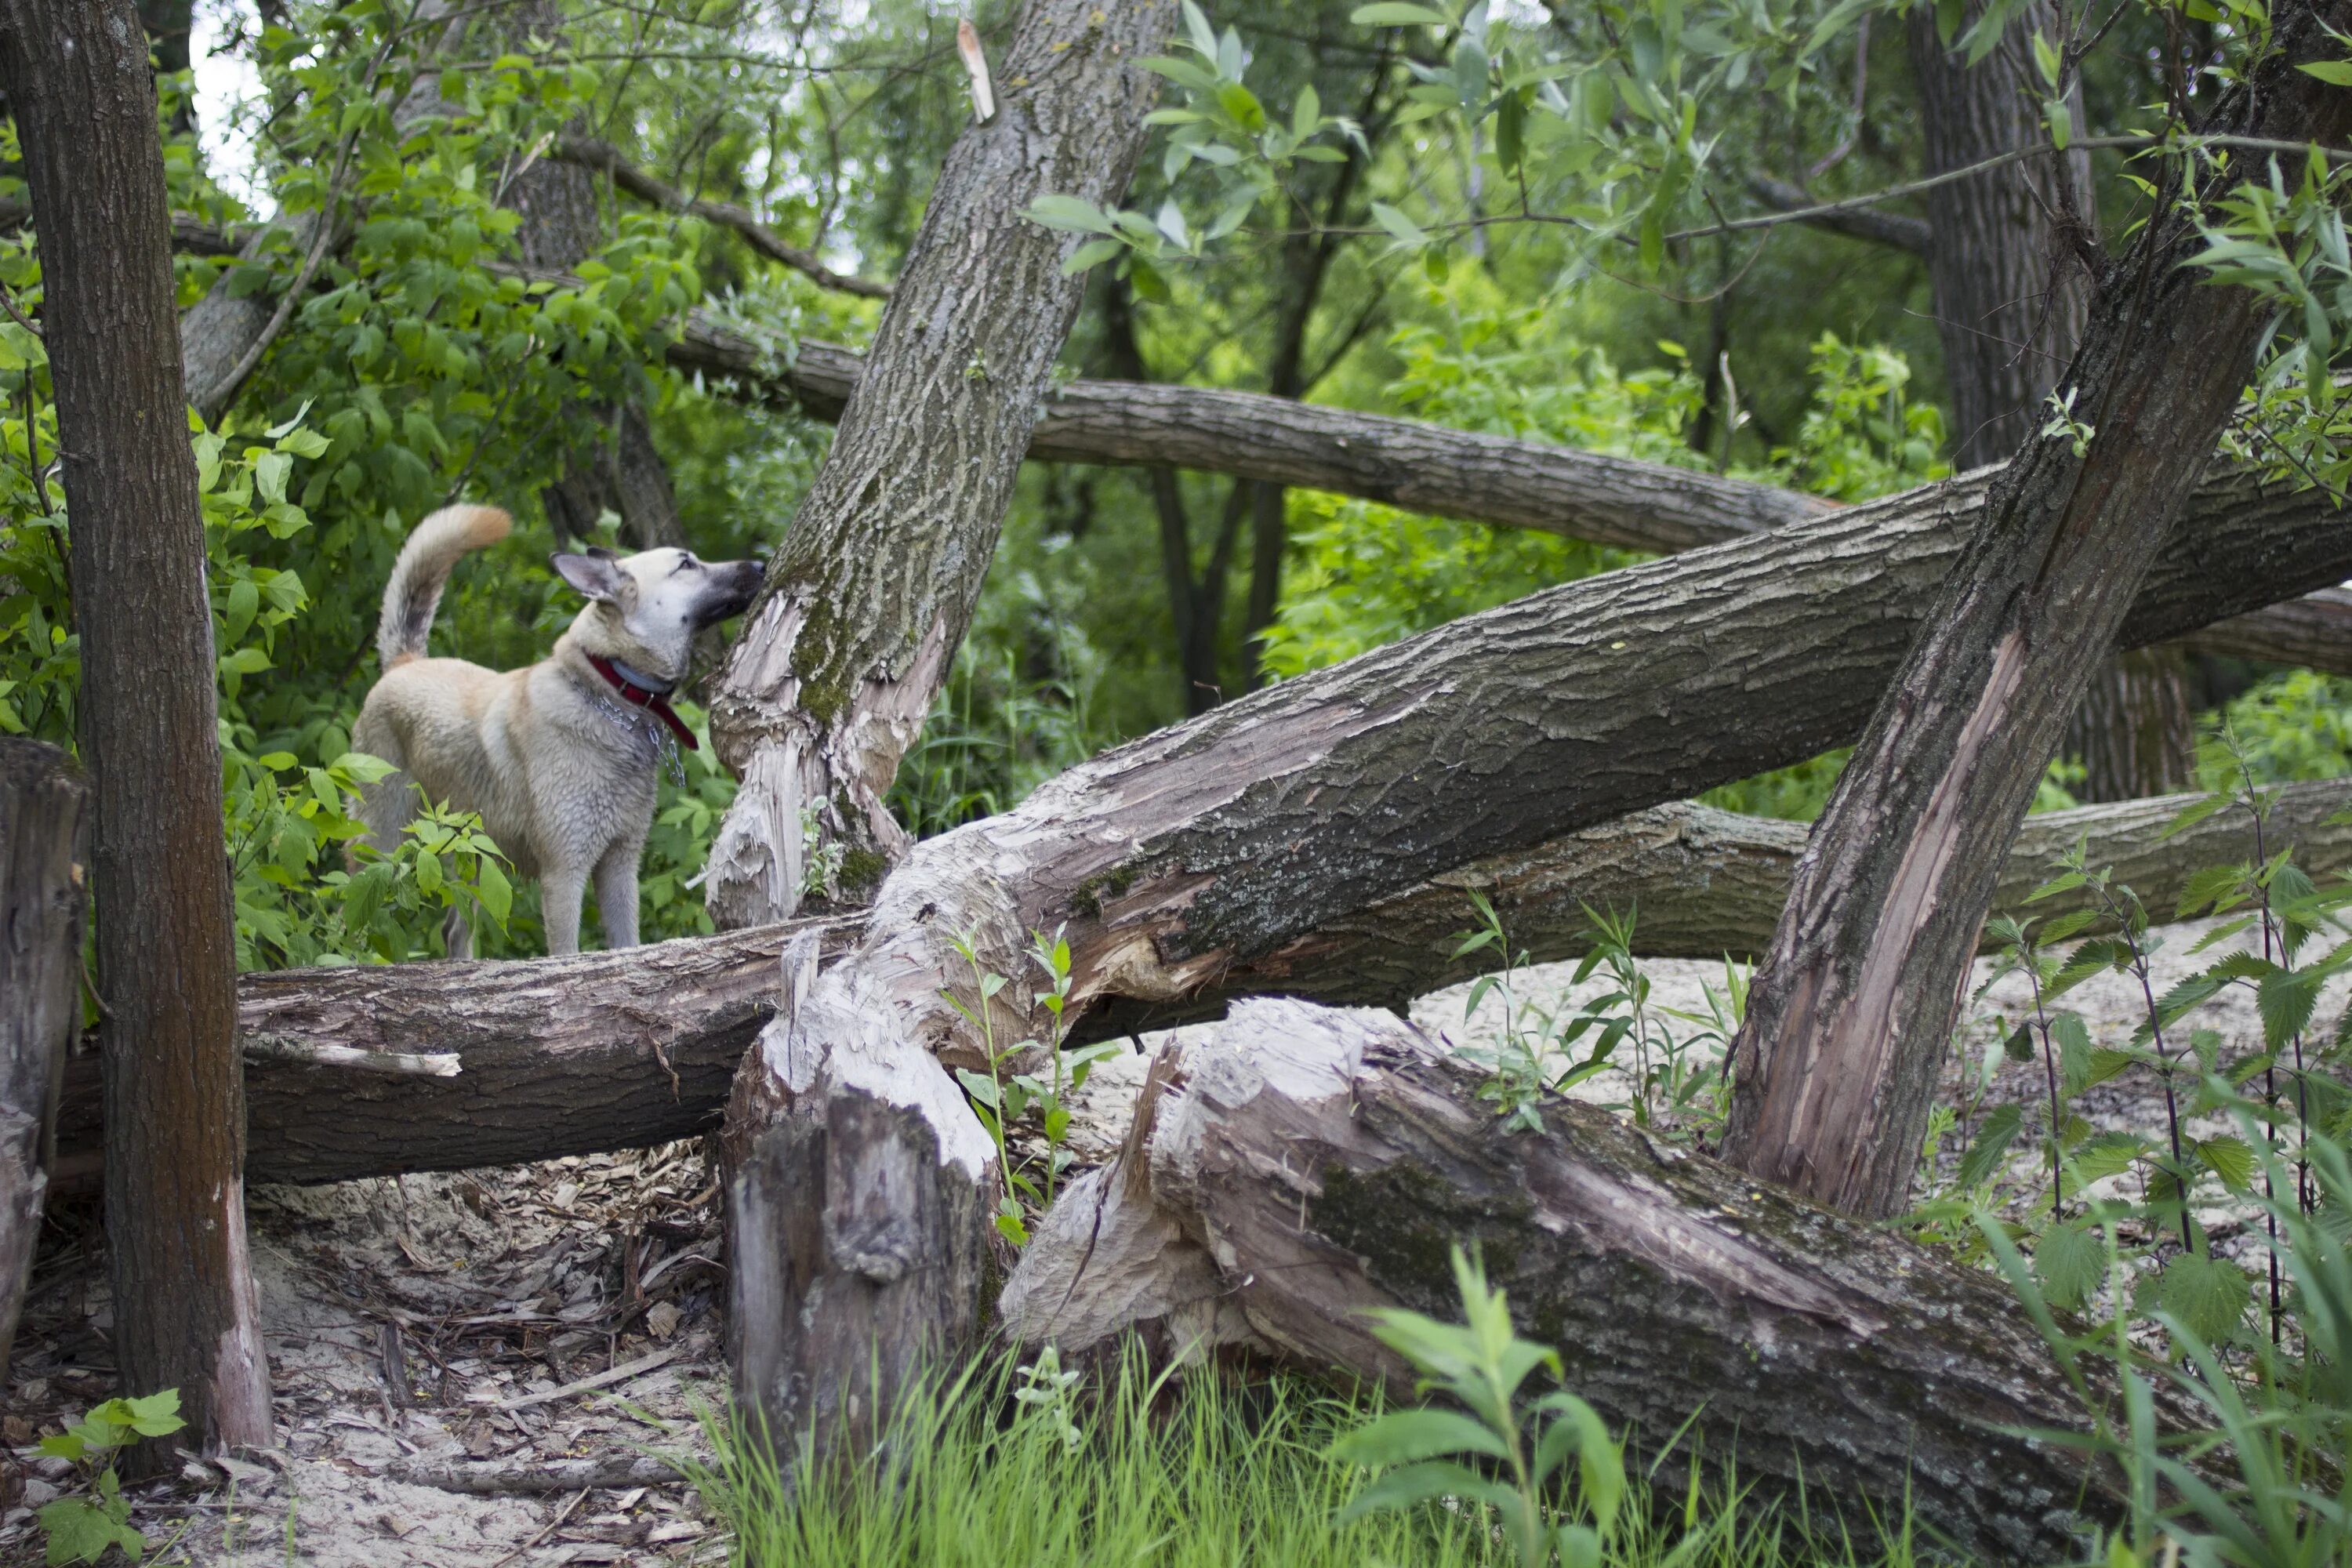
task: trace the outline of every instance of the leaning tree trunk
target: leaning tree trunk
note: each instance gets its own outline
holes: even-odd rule
[[[1103,8],[1087,0],[1031,0],[996,74],[995,112],[960,137],[950,154],[832,449],[737,643],[713,710],[714,735],[743,783],[709,856],[710,906],[724,926],[789,914],[809,881],[830,896],[864,897],[907,842],[882,799],[944,678],[971,615],[1055,358],[1079,301],[1082,282],[1064,270],[1075,241],[1020,216],[1039,197],[1058,194],[1103,204],[1122,195],[1142,141],[1154,79],[1137,63],[1163,42],[1175,13],[1163,0]],[[793,1006],[743,1061],[722,1138],[731,1251],[730,1329],[737,1401],[764,1436],[808,1434],[821,1444],[883,1419],[904,1379],[972,1331],[996,1159],[951,1079],[887,1013],[887,980],[812,993],[819,955],[810,937],[785,955]]]
[[[1911,1513],[1977,1561],[2071,1561],[2083,1520],[2112,1524],[2128,1506],[2121,1476],[2023,1431],[2088,1424],[2033,1326],[1999,1279],[1754,1182],[1737,1169],[1652,1139],[1598,1108],[1549,1098],[1540,1133],[1504,1135],[1474,1072],[1394,1016],[1265,1000],[1240,1007],[1208,1043],[1166,1051],[1155,1064],[1123,1154],[1072,1186],[1051,1211],[1001,1294],[1001,1319],[1014,1342],[1081,1354],[1130,1328],[1164,1353],[1190,1357],[1235,1344],[1313,1370],[1410,1387],[1413,1370],[1374,1337],[1367,1312],[1401,1307],[1457,1320],[1451,1248],[1477,1247],[1520,1332],[1562,1356],[1564,1384],[1657,1458],[1661,1495],[1677,1496],[1696,1452],[1765,1498],[1851,1508],[1843,1523],[1869,1539],[1868,1503]]]
[[[239,979],[240,1028],[247,1054],[247,1182],[316,1183],[536,1161],[667,1142],[715,1131],[743,1051],[775,1014],[778,963],[794,935],[813,932],[824,957],[846,952],[865,933],[862,918],[836,916],[604,952],[509,963],[343,967],[250,973]],[[1806,838],[1803,826],[1676,803],[1633,813],[1528,850],[1479,859],[1292,940],[1265,955],[1211,971],[1194,991],[1145,1002],[1107,993],[1076,1024],[1076,1040],[1115,1038],[1216,1016],[1237,995],[1272,994],[1403,1010],[1417,996],[1469,976],[1455,952],[1474,889],[1492,900],[1518,950],[1540,963],[1576,957],[1589,947],[1588,907],[1637,911],[1636,953],[1708,959],[1763,951]],[[1996,908],[2050,917],[2095,907],[2085,889],[2022,906],[2058,855],[2078,844],[2158,910],[2173,907],[2200,869],[2255,858],[2254,833],[2242,813],[2221,813],[2168,838],[2163,831],[2189,796],[2056,812],[2030,819],[2007,860]],[[2267,833],[2315,877],[2352,868],[2352,781],[2288,785],[2278,794]],[[98,1075],[79,1060],[68,1067],[58,1124],[58,1180],[78,1187],[98,1175],[103,1149]]]
[[[719,925],[740,927],[789,916],[807,891],[863,902],[907,844],[883,798],[945,679],[976,601],[1049,376],[1080,299],[1083,279],[1062,271],[1076,240],[1020,216],[1038,197],[1060,194],[1103,205],[1121,196],[1140,147],[1155,79],[1135,63],[1160,47],[1174,16],[1164,0],[1103,8],[1087,0],[1031,0],[998,70],[995,116],[962,133],[950,153],[834,443],[746,620],[712,704],[712,731],[721,756],[743,781],[709,855],[707,900]]]
[[[94,777],[98,987],[105,1010],[108,1237],[120,1381],[131,1394],[178,1387],[190,1428],[205,1444],[268,1447],[273,1433],[268,1379],[246,1239],[231,894],[221,836],[215,660],[196,469],[187,431],[168,237],[171,217],[145,45],[129,0],[7,1],[1,37],[8,96],[23,143],[46,281],[45,335],[57,396],[76,590],[80,602],[82,754]]]
[[[35,1248],[54,1152],[52,1132],[60,1103],[68,1056],[80,1021],[80,985],[85,904],[85,783],[62,752],[37,742],[0,738],[0,1374],[5,1374]]]
[[[1873,1216],[1896,1212],[1908,1191],[1940,1061],[2000,862],[2066,722],[2125,620],[2142,570],[2179,516],[2222,424],[2242,394],[2269,309],[2248,290],[2216,286],[2185,261],[2203,244],[2189,199],[2151,225],[2104,281],[2069,378],[2076,418],[2096,428],[2080,457],[2069,434],[2035,436],[2007,468],[1815,829],[1738,1039],[1738,1089],[1725,1151],[1749,1170],[1837,1207]],[[2328,37],[2320,20],[2352,21],[2341,2],[2292,11],[2278,30],[2279,52],[2217,109],[2212,128],[2270,139],[2332,143],[2352,121],[2352,95],[2294,68]],[[2233,173],[2192,194],[2207,203]]]

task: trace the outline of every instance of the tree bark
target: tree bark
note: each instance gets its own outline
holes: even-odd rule
[[[29,740],[0,739],[0,1374],[5,1372],[32,1261],[55,1152],[54,1133],[68,1056],[79,1029],[85,906],[86,784],[62,751]]]
[[[1056,390],[1041,409],[1026,456],[1037,461],[1194,468],[1370,500],[1412,510],[1545,531],[1663,555],[1815,520],[1841,509],[1834,503],[1790,490],[1688,469],[1234,391],[1081,379]],[[691,315],[668,360],[679,370],[731,384],[746,395],[790,401],[816,419],[835,419],[863,374],[862,357],[835,344],[803,341],[790,366],[778,369],[751,343]],[[2264,606],[2188,634],[2194,649],[2352,675],[2352,603],[2321,597]]]
[[[847,952],[864,933],[860,918],[833,917],[601,953],[515,963],[351,967],[248,973],[238,981],[248,1116],[247,1182],[311,1183],[528,1162],[664,1142],[714,1131],[741,1053],[774,1014],[781,953],[795,932],[814,931],[827,958]],[[1107,993],[1077,1024],[1076,1039],[1112,1038],[1217,1016],[1234,996],[1270,994],[1395,1008],[1470,973],[1453,955],[1474,889],[1492,899],[1517,949],[1541,963],[1578,957],[1589,942],[1583,905],[1639,913],[1633,949],[1643,955],[1709,959],[1759,953],[1769,940],[1806,828],[1675,802],[1578,831],[1534,849],[1477,860],[1210,976],[1186,995],[1144,1003]],[[2079,841],[2159,914],[2173,908],[2197,869],[2253,857],[2252,833],[2240,813],[2221,813],[2168,840],[2158,837],[2185,797],[2053,813],[2029,819],[2001,875],[1997,908],[2047,917],[2088,905],[2081,892],[2021,908],[2057,855]],[[2269,834],[2314,877],[2352,868],[2352,824],[2332,820],[2352,798],[2352,782],[2332,781],[2282,788]],[[74,1184],[95,1175],[101,1156],[100,1092],[94,1063],[79,1058],[68,1072],[58,1131],[62,1179]],[[338,1052],[456,1059],[455,1077],[354,1072],[331,1063]]]
[[[749,615],[711,705],[713,739],[742,784],[710,850],[706,896],[719,925],[738,927],[782,918],[799,906],[812,851],[840,851],[825,896],[855,901],[866,897],[907,842],[883,798],[944,679],[972,611],[1048,378],[1080,299],[1082,281],[1061,271],[1077,240],[1019,216],[1037,197],[1058,193],[1101,204],[1122,195],[1141,144],[1155,79],[1135,64],[1162,43],[1174,9],[1160,0],[1103,10],[1087,0],[1032,0],[996,73],[1001,100],[994,118],[964,132],[951,150],[834,443]]]
[[[2035,436],[2007,468],[1812,835],[1739,1033],[1735,1103],[1725,1148],[1736,1163],[1836,1207],[1875,1217],[1897,1211],[1908,1190],[1940,1060],[2000,861],[2067,721],[2127,615],[2143,568],[2181,513],[2219,430],[2243,392],[2268,308],[2247,290],[2214,286],[2184,262],[2202,245],[2189,199],[2144,229],[2133,253],[2109,271],[2068,378],[2077,419],[2096,427],[2081,457],[2070,435]],[[2332,142],[2352,121],[2352,96],[2293,68],[2347,13],[2333,4],[2299,7],[2281,22],[2278,53],[2218,108],[2212,127],[2273,139]]]
[[[47,284],[44,327],[57,396],[75,583],[81,604],[107,608],[81,617],[83,756],[94,776],[98,988],[106,1008],[107,1217],[119,1378],[131,1394],[177,1386],[191,1431],[205,1445],[268,1446],[273,1429],[268,1381],[245,1233],[231,894],[221,837],[215,662],[195,463],[188,440],[168,237],[170,213],[144,37],[129,0],[7,1],[0,58],[24,149]]]
[[[1075,1184],[1049,1215],[1001,1294],[1000,1317],[1010,1338],[1078,1352],[1131,1327],[1172,1354],[1236,1343],[1318,1372],[1411,1386],[1413,1370],[1372,1336],[1366,1311],[1402,1306],[1453,1321],[1461,1309],[1447,1259],[1454,1246],[1477,1247],[1521,1334],[1561,1354],[1564,1384],[1660,1458],[1659,1492],[1678,1495],[1693,1452],[1736,1457],[1738,1481],[1762,1498],[1807,1498],[1818,1525],[1825,1501],[1867,1538],[1866,1503],[1905,1508],[1974,1560],[2039,1563],[2073,1557],[2082,1519],[2112,1523],[2127,1506],[2120,1476],[2020,1429],[2084,1430],[2087,1421],[2030,1321],[1996,1275],[1959,1266],[1884,1230],[1824,1211],[1704,1156],[1653,1141],[1605,1110],[1548,1099],[1541,1133],[1500,1136],[1475,1075],[1419,1031],[1389,1015],[1262,1000],[1241,1006],[1211,1040],[1164,1058],[1155,1103],[1138,1113],[1125,1155]],[[1694,1419],[1697,1439],[1673,1440]]]
[[[2062,739],[2058,754],[2077,759],[2084,770],[2083,779],[2070,786],[2077,798],[2087,803],[2124,801],[2178,791],[2191,785],[2196,739],[2184,658],[2177,647],[2139,649],[2113,657],[2096,670]]]

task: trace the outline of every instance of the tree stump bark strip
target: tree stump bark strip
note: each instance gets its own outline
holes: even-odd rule
[[[85,880],[87,784],[61,750],[30,741],[0,737],[0,1373],[5,1373],[33,1259],[54,1151],[53,1134],[68,1058],[81,1018],[82,939],[87,905]]]

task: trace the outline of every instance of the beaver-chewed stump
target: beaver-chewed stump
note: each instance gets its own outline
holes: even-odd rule
[[[1560,1352],[1568,1386],[1653,1447],[1681,1436],[1662,1476],[1701,1451],[1765,1497],[1804,1488],[1818,1523],[1825,1500],[1878,1500],[1895,1518],[1903,1501],[1956,1549],[1985,1559],[2039,1562],[2069,1555],[2086,1521],[2113,1518],[2124,1504],[2119,1480],[2068,1448],[2015,1434],[2087,1424],[2032,1324],[1999,1278],[1954,1265],[1889,1232],[1820,1209],[1583,1103],[1548,1099],[1539,1132],[1506,1133],[1474,1070],[1393,1015],[1270,999],[1243,1003],[1208,1042],[1156,1060],[1123,1156],[1073,1185],[1045,1221],[1001,1296],[1003,1325],[1014,1341],[1083,1355],[1134,1331],[1162,1354],[1183,1356],[1238,1344],[1311,1370],[1411,1386],[1412,1372],[1372,1335],[1368,1310],[1400,1307],[1458,1318],[1451,1248],[1476,1247],[1524,1335]],[[1867,1538],[1868,1520],[1850,1510],[1844,1523]]]

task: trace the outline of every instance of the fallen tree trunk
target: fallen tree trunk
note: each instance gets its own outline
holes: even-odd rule
[[[511,963],[342,967],[247,974],[238,983],[248,1112],[248,1180],[306,1183],[523,1162],[665,1142],[713,1131],[740,1055],[775,1012],[784,946],[798,932],[816,932],[824,958],[845,953],[863,933],[862,921],[839,916],[605,952]],[[1215,1016],[1234,995],[1273,994],[1398,1008],[1470,973],[1452,956],[1475,889],[1492,899],[1517,948],[1539,963],[1577,957],[1588,945],[1584,906],[1638,911],[1635,951],[1648,956],[1752,955],[1769,942],[1806,828],[1673,802],[1576,832],[1537,849],[1475,862],[1220,973],[1184,998],[1143,1003],[1108,995],[1079,1023],[1078,1039],[1108,1038]],[[2167,841],[2158,836],[2188,796],[2049,814],[2028,820],[2001,878],[2000,908],[2019,910],[2056,855],[2083,839],[2091,864],[2108,866],[2159,915],[2172,909],[2197,869],[2252,858],[2254,836],[2241,812],[2212,816]],[[2352,824],[2331,820],[2352,798],[2352,780],[2283,787],[2269,832],[2314,877],[2352,868]],[[68,1180],[94,1171],[100,1139],[96,1058],[80,1058],[68,1078],[58,1138]],[[331,1063],[338,1051],[404,1067],[391,1076]],[[2089,905],[2080,889],[2033,906],[2044,917]],[[459,1071],[439,1078],[419,1063],[447,1060]]]
[[[1366,499],[1409,510],[1662,553],[1673,553],[1796,524],[1839,510],[1835,503],[1773,486],[1539,442],[1515,440],[1251,393],[1168,384],[1079,379],[1057,390],[1043,405],[1027,453],[1031,460],[1191,468]],[[862,376],[862,357],[834,343],[802,342],[786,365],[753,343],[693,315],[667,353],[672,366],[793,403],[817,419],[834,420]],[[2325,599],[2313,610],[2295,601],[2263,604],[2186,637],[2191,649],[2352,675],[2352,607]]]
[[[2113,1521],[2126,1502],[2119,1478],[2067,1449],[2015,1435],[2018,1428],[2083,1428],[2087,1423],[2030,1321],[1995,1275],[1959,1267],[1884,1230],[1833,1215],[1572,1100],[1547,1100],[1541,1133],[1502,1136],[1471,1072],[1393,1016],[1270,1000],[1244,1004],[1208,1042],[1162,1058],[1121,1160],[1085,1176],[1061,1198],[1023,1255],[998,1302],[1003,1330],[1017,1342],[1081,1352],[1135,1329],[1164,1354],[1195,1355],[1220,1344],[1240,1344],[1348,1381],[1367,1375],[1409,1388],[1413,1371],[1371,1335],[1367,1310],[1401,1307],[1458,1321],[1450,1248],[1477,1247],[1520,1332],[1561,1354],[1565,1384],[1653,1452],[1696,1417],[1696,1440],[1674,1443],[1658,1490],[1675,1496],[1695,1450],[1764,1498],[1807,1496],[1818,1525],[1825,1501],[1850,1507],[1843,1521],[1868,1540],[1864,1502],[1904,1507],[1972,1558],[2034,1562],[2073,1559],[2082,1520]]]
[[[68,1053],[80,1022],[81,957],[87,900],[85,886],[87,784],[61,750],[30,741],[6,737],[0,740],[0,1373],[6,1368],[33,1258],[54,1154],[53,1133]]]

